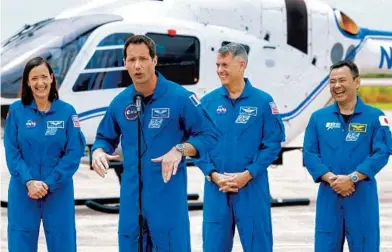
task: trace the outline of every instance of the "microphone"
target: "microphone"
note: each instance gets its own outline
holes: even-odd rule
[[[133,102],[134,102],[136,106],[137,112],[141,112],[142,102],[144,98],[144,94],[140,92],[136,91],[133,96]]]

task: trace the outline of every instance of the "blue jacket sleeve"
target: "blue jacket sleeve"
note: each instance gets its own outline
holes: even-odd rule
[[[320,156],[319,143],[319,138],[316,126],[314,115],[312,115],[305,131],[304,141],[303,148],[304,162],[305,166],[315,182],[321,182],[321,177],[325,174],[329,172],[328,166],[322,163]]]
[[[375,125],[372,141],[372,151],[368,157],[357,167],[356,171],[366,175],[369,179],[373,180],[378,172],[388,163],[389,157],[392,153],[392,139],[391,132],[387,123],[386,117],[383,113],[378,119]]]
[[[17,116],[12,105],[11,105],[8,113],[5,125],[4,132],[4,139],[5,153],[7,165],[9,171],[12,176],[19,177],[21,181],[24,185],[30,180],[34,179],[30,173],[29,169],[24,160],[21,151],[18,141],[18,131]]]
[[[65,150],[64,154],[48,176],[43,182],[47,184],[49,188],[49,191],[53,192],[62,187],[66,181],[68,181],[75,173],[79,167],[81,158],[83,157],[86,145],[86,141],[84,136],[80,128],[79,124],[79,120],[77,116],[76,111],[72,107],[72,113],[68,119],[66,127],[67,141],[65,145]]]
[[[192,145],[198,152],[199,156],[205,156],[207,152],[213,149],[216,145],[218,140],[219,134],[216,125],[212,120],[208,113],[203,107],[201,103],[195,95],[191,94],[183,103],[182,119],[186,132],[189,137],[186,141]]]
[[[285,130],[283,122],[278,112],[273,112],[272,106],[275,104],[271,96],[263,106],[263,121],[262,130],[263,134],[259,148],[259,150],[252,162],[246,169],[250,172],[253,178],[254,178],[262,174],[277,158],[281,150],[281,143],[285,141]]]
[[[110,155],[113,154],[119,143],[119,138],[121,131],[115,116],[113,106],[113,101],[108,108],[103,118],[98,127],[95,141],[92,147],[92,152],[98,148],[103,148],[104,152]]]

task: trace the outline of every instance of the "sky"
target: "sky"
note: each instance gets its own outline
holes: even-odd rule
[[[26,23],[32,23],[55,16],[65,9],[71,7],[75,7],[91,1],[93,0],[62,0],[58,1],[54,0],[1,0],[0,25],[0,40],[2,41],[17,31]],[[341,10],[353,19],[359,26],[364,27],[392,31],[392,17],[391,13],[392,7],[392,0],[322,0],[325,2],[336,8]],[[314,0],[306,0],[310,2]]]

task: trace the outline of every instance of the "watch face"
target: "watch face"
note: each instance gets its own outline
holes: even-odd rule
[[[352,175],[352,177],[351,178],[353,182],[357,182],[358,180],[358,176],[356,175]]]

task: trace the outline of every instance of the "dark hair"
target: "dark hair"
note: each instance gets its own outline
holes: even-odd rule
[[[353,79],[357,79],[355,78],[359,77],[359,71],[357,65],[353,62],[349,60],[342,60],[337,62],[330,67],[330,72],[334,69],[340,68],[346,66],[349,68],[353,77]]]
[[[127,56],[127,52],[126,51],[129,45],[132,44],[144,44],[148,47],[149,51],[149,54],[153,59],[156,55],[156,47],[155,43],[152,39],[147,36],[143,35],[134,35],[127,39],[127,40],[124,46],[123,53],[123,54],[125,60]]]
[[[50,86],[50,90],[48,100],[51,102],[56,99],[60,99],[59,98],[55,76],[51,67],[47,61],[41,57],[37,57],[30,59],[26,64],[23,72],[22,81],[21,96],[21,100],[24,105],[28,105],[32,103],[33,99],[34,99],[32,91],[28,84],[28,81],[29,75],[32,69],[43,64],[45,64],[49,71],[50,75],[54,76],[53,77],[53,80]]]

